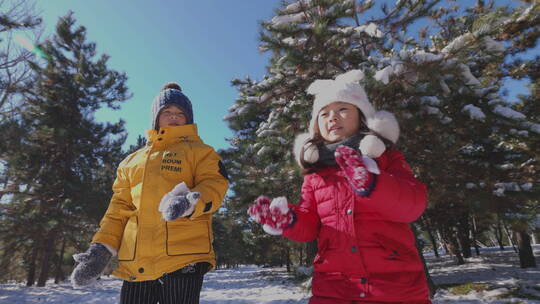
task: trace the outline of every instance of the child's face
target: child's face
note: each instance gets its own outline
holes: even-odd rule
[[[179,126],[187,124],[187,117],[182,109],[174,105],[169,105],[161,110],[158,119],[158,128],[166,127],[171,126]]]
[[[323,139],[327,142],[331,143],[343,140],[357,133],[360,127],[360,121],[359,112],[355,105],[343,102],[334,102],[322,108],[317,117],[319,130]]]

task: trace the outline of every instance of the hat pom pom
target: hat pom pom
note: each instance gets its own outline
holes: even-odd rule
[[[161,91],[163,91],[169,89],[175,89],[180,91],[182,90],[178,83],[173,82],[169,82],[162,86]]]
[[[360,142],[359,146],[360,152],[361,150],[362,155],[372,158],[376,158],[383,154],[386,149],[385,145],[381,139],[374,135],[366,135]]]
[[[347,72],[340,75],[335,78],[335,81],[341,83],[356,83],[364,78],[364,73],[360,70],[351,70]]]
[[[320,94],[318,93],[324,92],[330,89],[334,82],[333,80],[322,80],[318,79],[320,80],[315,80],[306,90],[307,93],[313,95]]]

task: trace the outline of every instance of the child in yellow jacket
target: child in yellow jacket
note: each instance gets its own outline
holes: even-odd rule
[[[220,207],[228,185],[227,175],[220,158],[213,148],[203,143],[197,134],[197,128],[193,121],[193,114],[191,102],[176,83],[167,83],[152,103],[152,129],[147,132],[147,145],[127,157],[120,163],[113,187],[113,195],[109,206],[100,224],[100,228],[93,238],[91,246],[85,253],[74,255],[74,259],[79,263],[73,272],[71,279],[75,287],[89,284],[100,275],[112,256],[118,255],[119,267],[112,273],[123,280],[120,303],[198,303],[204,274],[215,266],[216,262],[212,244],[212,213]]]

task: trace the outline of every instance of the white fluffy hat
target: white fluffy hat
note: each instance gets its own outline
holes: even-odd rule
[[[399,136],[399,126],[394,115],[386,111],[376,111],[370,102],[363,87],[358,82],[364,78],[364,73],[360,70],[352,70],[340,75],[333,80],[315,80],[308,88],[306,92],[315,96],[309,129],[309,133],[301,134],[296,137],[294,148],[296,158],[299,163],[302,156],[306,163],[314,163],[319,159],[318,149],[315,145],[308,143],[314,136],[318,129],[317,118],[318,114],[322,108],[334,102],[339,101],[349,103],[358,107],[366,118],[367,127],[375,133],[395,143],[396,143]],[[360,142],[359,148],[363,155],[373,158],[379,157],[384,152],[386,148],[382,140],[378,137],[374,135],[367,135]]]

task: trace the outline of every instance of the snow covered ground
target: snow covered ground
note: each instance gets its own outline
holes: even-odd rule
[[[452,304],[471,303],[540,303],[540,246],[536,245],[533,249],[538,268],[529,268],[523,269],[519,267],[519,258],[512,248],[507,246],[503,252],[495,248],[483,249],[479,257],[473,252],[473,257],[466,259],[467,264],[457,266],[454,258],[447,255],[437,258],[431,255],[426,257],[432,278],[435,284],[442,287],[435,296],[434,303],[447,303]]]
[[[510,249],[501,252],[497,250],[482,251],[481,256],[470,258],[465,265],[457,266],[451,257],[445,256],[438,258],[426,256],[434,282],[443,287],[438,291],[433,302],[437,304],[528,303],[540,304],[540,268],[524,269],[519,268],[519,262],[516,254]],[[206,276],[201,297],[201,304],[266,304],[307,303],[310,294],[291,281],[283,268],[261,268],[254,266],[243,266],[237,269],[224,269],[211,272]],[[103,277],[96,286],[83,289],[73,289],[68,282],[56,285],[51,282],[45,288],[27,287],[20,283],[0,284],[0,303],[18,304],[35,303],[54,303],[58,304],[77,303],[100,303],[107,304],[118,303],[121,280]],[[540,257],[540,247],[536,247],[535,256]],[[540,267],[540,258],[536,260]]]
[[[291,282],[286,273],[285,269],[279,268],[262,268],[254,266],[243,266],[237,269],[229,269],[212,271],[205,276],[200,302],[206,304],[246,304],[250,303],[265,304],[306,303],[310,295]],[[73,289],[68,282],[57,285],[50,281],[45,288],[27,287],[22,284],[0,284],[0,303],[12,304],[46,303],[65,304],[69,303],[78,304],[116,304],[119,300],[119,292],[123,281],[110,277],[103,277],[96,285],[90,288],[78,289]]]

